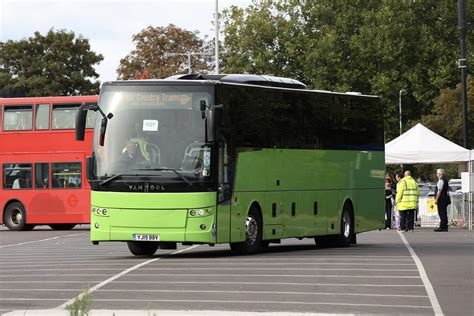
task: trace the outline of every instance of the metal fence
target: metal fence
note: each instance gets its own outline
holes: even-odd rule
[[[450,195],[451,201],[451,205],[448,206],[448,221],[449,225],[472,230],[474,224],[473,220],[474,204],[474,193],[455,193]],[[423,227],[435,227],[439,225],[440,220],[437,212],[437,208],[432,199],[424,197],[419,199],[419,206],[416,224]]]

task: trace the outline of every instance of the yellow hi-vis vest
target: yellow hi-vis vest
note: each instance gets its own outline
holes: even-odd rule
[[[411,176],[407,176],[400,180],[400,181],[397,185],[397,191],[396,195],[397,209],[400,211],[412,209],[417,209],[418,205],[419,189],[417,183]]]
[[[150,155],[147,151],[146,149],[147,143],[144,139],[140,138],[131,138],[130,141],[139,145],[142,156],[146,159],[144,160],[150,161]],[[127,152],[127,147],[124,147],[122,151],[123,154]]]

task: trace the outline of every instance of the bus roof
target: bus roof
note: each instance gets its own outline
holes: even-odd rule
[[[357,92],[335,92],[324,90],[310,89],[303,83],[297,80],[289,78],[262,75],[244,74],[228,74],[214,75],[192,74],[188,74],[186,75],[177,75],[169,77],[165,79],[128,80],[121,80],[105,82],[104,81],[103,86],[113,85],[111,86],[130,85],[146,85],[161,84],[170,85],[178,83],[185,85],[207,84],[211,85],[222,84],[245,85],[258,86],[269,88],[289,89],[310,92],[325,93],[339,95],[348,95],[366,97],[379,97],[372,95],[367,95]]]
[[[83,96],[59,96],[37,97],[31,97],[9,98],[0,98],[0,104],[14,105],[19,104],[24,104],[49,103],[56,103],[79,102],[97,102],[99,95],[85,95]]]

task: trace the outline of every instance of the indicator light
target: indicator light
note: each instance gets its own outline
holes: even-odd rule
[[[196,215],[196,211],[195,210],[191,210],[190,213],[191,216],[195,216]]]

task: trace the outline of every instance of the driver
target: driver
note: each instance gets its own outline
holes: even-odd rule
[[[148,160],[144,156],[142,152],[139,147],[140,147],[138,143],[131,140],[129,141],[128,141],[126,146],[123,151],[122,156],[125,161],[132,165],[136,163],[138,163]]]

